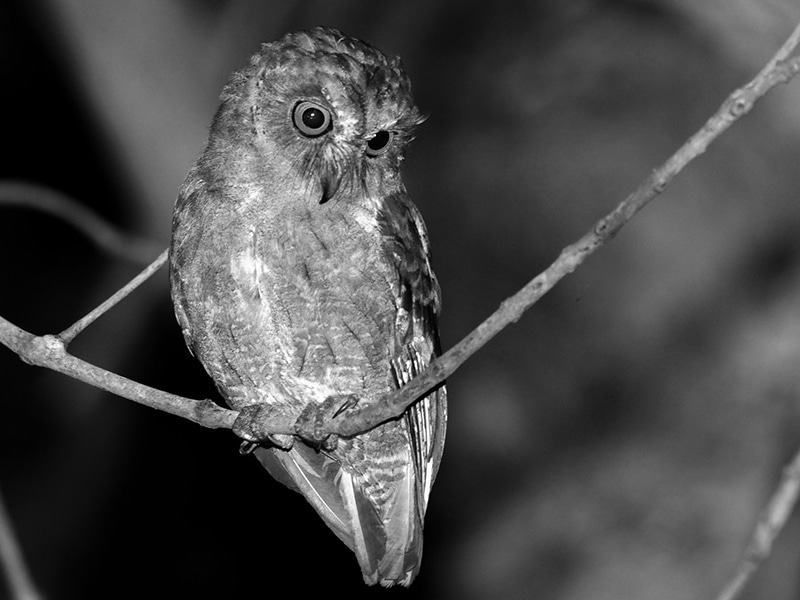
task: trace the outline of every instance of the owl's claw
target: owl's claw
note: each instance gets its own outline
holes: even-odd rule
[[[326,431],[330,426],[330,422],[358,404],[360,398],[350,394],[332,395],[321,403],[307,405],[300,415],[290,414],[279,406],[269,403],[263,403],[248,405],[241,408],[232,428],[233,432],[244,440],[240,446],[240,453],[245,454],[251,453],[259,445],[270,445],[286,450],[290,449],[294,441],[294,435],[283,433],[273,433],[277,431],[293,431],[309,445],[324,451],[332,451],[336,448],[339,436]]]
[[[295,426],[299,436],[310,443],[324,450],[334,450],[337,444],[339,436],[325,431],[331,420],[339,416],[345,411],[357,405],[360,400],[357,396],[350,394],[328,396],[321,404],[308,404],[298,418]]]
[[[284,414],[279,408],[267,403],[262,403],[245,406],[240,410],[232,428],[233,433],[244,440],[240,447],[240,453],[249,454],[258,446],[262,444],[274,446],[288,451],[292,446],[294,439],[293,435],[272,432],[289,429],[292,425],[287,425],[286,421],[291,422],[293,416]]]
[[[340,403],[338,407],[332,414],[331,418],[336,418],[345,411],[356,406],[359,402],[359,398],[353,395],[337,396],[328,397],[327,401],[333,401],[334,407],[336,403]]]
[[[242,441],[239,447],[239,453],[243,455],[247,455],[252,453],[255,449],[259,447],[259,442],[244,440],[246,441]]]

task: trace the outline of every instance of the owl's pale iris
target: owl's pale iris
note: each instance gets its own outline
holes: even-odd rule
[[[327,132],[330,127],[331,121],[331,116],[329,111],[324,107],[316,103],[309,101],[301,101],[295,107],[293,113],[293,121],[296,128],[304,135],[308,137],[317,137]]]

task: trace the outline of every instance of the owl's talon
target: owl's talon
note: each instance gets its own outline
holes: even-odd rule
[[[240,443],[239,450],[240,455],[246,455],[250,454],[259,446],[258,442],[246,440]]]
[[[294,439],[293,435],[273,432],[290,429],[285,423],[292,418],[284,414],[272,404],[260,403],[242,407],[232,427],[233,433],[244,440],[240,446],[240,453],[245,454],[251,453],[256,447],[262,444],[271,445],[286,450],[291,449]]]
[[[354,408],[359,402],[359,398],[354,395],[348,395],[344,397],[344,402],[336,409],[331,418],[335,419],[339,416],[345,411],[349,409]],[[335,399],[340,401],[341,397],[332,397],[327,400]]]
[[[321,441],[318,446],[319,450],[327,452],[331,452],[335,451],[338,445],[339,436],[335,434],[330,434]]]
[[[337,444],[339,436],[325,431],[330,425],[330,421],[338,417],[347,410],[357,405],[360,400],[357,396],[350,394],[328,396],[321,404],[308,404],[298,418],[295,427],[298,435],[309,443],[324,450],[334,450]]]

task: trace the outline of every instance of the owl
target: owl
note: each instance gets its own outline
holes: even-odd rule
[[[203,365],[228,405],[243,414],[256,406],[278,415],[299,415],[309,404],[336,401],[369,405],[409,381],[440,353],[437,322],[441,291],[430,265],[427,230],[401,179],[400,167],[406,147],[423,118],[413,102],[409,81],[398,58],[390,59],[370,45],[328,27],[287,34],[279,41],[263,45],[247,67],[233,75],[223,90],[206,146],[181,187],[174,212],[170,256],[171,291],[176,315],[188,347]],[[415,403],[401,416],[364,433],[327,444],[280,434],[264,436],[253,453],[274,478],[302,494],[332,531],[356,554],[366,584],[409,585],[419,572],[423,541],[423,520],[442,454],[446,427],[446,392],[443,385]]]

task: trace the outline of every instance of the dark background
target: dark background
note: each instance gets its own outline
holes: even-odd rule
[[[422,598],[672,599],[713,597],[733,568],[756,517],[800,439],[800,169],[800,82],[776,89],[687,170],[616,238],[451,378],[449,443],[428,513],[425,556],[420,576],[409,591],[364,588],[355,559],[299,497],[270,479],[254,459],[241,457],[231,432],[210,431],[25,364],[1,348],[0,484],[35,579],[48,598],[249,597],[398,594]],[[430,114],[405,164],[405,182],[427,221],[444,298],[443,345],[449,348],[605,214],[699,127],[731,91],[756,73],[788,35],[800,13],[792,0],[511,1],[305,2],[150,0],[6,0],[0,4],[0,113],[3,117],[0,180],[26,180],[66,192],[127,231],[167,244],[174,195],[202,144],[223,82],[263,43],[294,29],[330,24],[403,58],[422,110]],[[0,315],[37,334],[59,332],[128,280],[141,267],[104,256],[67,225],[39,212],[0,206]],[[214,395],[211,385],[185,349],[172,313],[164,271],[79,337],[70,350],[90,361],[159,388],[192,397]],[[794,518],[744,598],[787,599],[800,595],[800,523]]]

